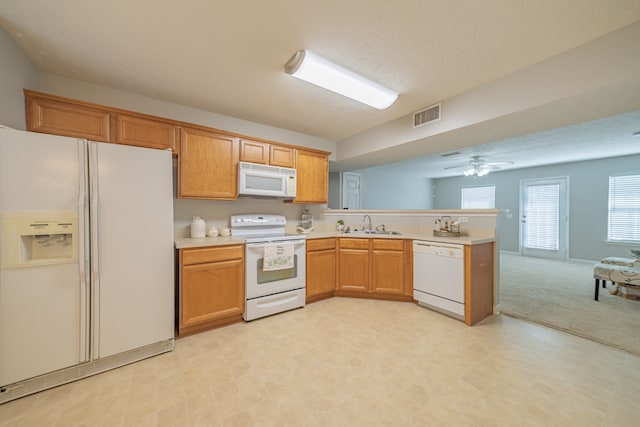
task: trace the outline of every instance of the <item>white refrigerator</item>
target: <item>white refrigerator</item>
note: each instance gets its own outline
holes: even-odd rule
[[[20,131],[0,126],[0,403],[170,350],[174,348],[174,285],[172,152]]]

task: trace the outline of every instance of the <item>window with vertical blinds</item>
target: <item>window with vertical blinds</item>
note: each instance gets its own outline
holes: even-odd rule
[[[550,250],[559,250],[559,204],[560,186],[557,184],[549,184],[547,185],[540,185],[530,186],[527,191],[526,209],[527,215],[524,236],[524,243],[527,248]]]
[[[622,175],[620,176],[609,176],[609,183],[608,218],[608,240],[613,241],[623,241],[640,242],[640,175]]]
[[[487,208],[490,209],[495,208],[495,186],[484,186],[482,187],[470,187],[462,188],[462,194],[461,209],[483,209]]]

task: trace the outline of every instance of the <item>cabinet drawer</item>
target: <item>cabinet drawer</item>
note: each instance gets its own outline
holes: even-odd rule
[[[340,247],[348,249],[369,249],[369,239],[365,238],[340,238]]]
[[[373,239],[372,246],[373,249],[394,250],[404,250],[404,241],[397,239]]]
[[[185,265],[197,264],[213,262],[236,259],[243,259],[244,247],[241,245],[234,245],[232,246],[225,246],[200,248],[184,249],[182,251],[182,264]]]
[[[308,252],[324,250],[335,249],[336,243],[334,238],[327,238],[325,239],[311,239],[306,241],[306,247]]]

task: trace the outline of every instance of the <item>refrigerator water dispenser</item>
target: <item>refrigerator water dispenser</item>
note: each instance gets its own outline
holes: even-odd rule
[[[2,268],[10,268],[31,267],[56,264],[77,262],[78,235],[77,218],[68,214],[62,213],[28,213],[5,215],[2,222],[3,245],[2,252]]]

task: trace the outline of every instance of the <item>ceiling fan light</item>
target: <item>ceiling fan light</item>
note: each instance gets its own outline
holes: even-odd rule
[[[368,105],[377,109],[385,109],[391,106],[398,97],[397,93],[352,71],[338,65],[308,50],[298,50],[285,65],[285,72],[300,79]]]
[[[477,173],[476,172],[475,168],[471,168],[467,170],[464,173],[465,176],[473,176]]]
[[[483,176],[487,175],[490,171],[490,169],[486,168],[480,168],[477,173],[477,176]]]

